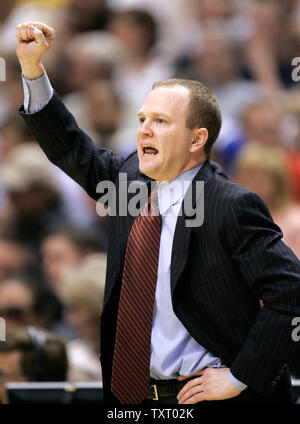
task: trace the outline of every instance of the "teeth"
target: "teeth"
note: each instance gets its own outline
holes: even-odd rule
[[[142,148],[144,155],[149,156],[153,156],[157,154],[158,152],[156,148],[155,148],[151,145],[142,145]],[[148,150],[148,149],[155,150],[155,152],[150,151],[149,153]]]

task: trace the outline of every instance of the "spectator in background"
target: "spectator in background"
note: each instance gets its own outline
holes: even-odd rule
[[[195,36],[199,31],[199,23],[195,21],[195,10],[200,0],[189,0],[187,8],[187,0],[172,0],[172,2],[157,0],[110,0],[109,4],[113,12],[125,11],[132,9],[141,9],[151,14],[159,26],[159,36],[157,40],[156,46],[162,54],[172,60],[185,51],[190,52],[195,44]]]
[[[62,279],[62,283],[59,288],[59,292],[62,300],[67,306],[67,319],[70,325],[76,329],[78,334],[78,338],[72,340],[67,343],[67,348],[69,364],[69,370],[68,381],[102,381],[101,367],[98,355],[100,347],[99,344],[99,313],[101,316],[104,292],[106,267],[106,256],[102,254],[96,254],[88,256],[79,266],[65,272]]]
[[[117,12],[112,16],[109,27],[112,32],[123,44],[127,52],[127,56],[124,62],[120,66],[115,68],[113,81],[120,96],[127,108],[127,113],[124,120],[126,125],[127,135],[118,149],[122,153],[131,153],[135,148],[135,130],[137,123],[136,112],[141,106],[146,95],[157,80],[173,76],[174,72],[173,66],[169,63],[166,55],[162,56],[156,49],[156,45],[159,34],[159,29],[156,21],[150,13],[143,10],[135,9],[124,10]]]
[[[100,147],[109,148],[115,151],[114,144],[117,144],[118,134],[121,131],[122,107],[121,101],[117,93],[112,84],[109,80],[98,80],[90,83],[86,89],[85,93],[87,102],[83,119],[78,121],[82,122],[86,132],[90,134],[94,142]],[[118,139],[122,138],[120,134]]]
[[[225,117],[231,117],[238,120],[243,109],[249,102],[260,99],[261,95],[260,91],[261,89],[260,85],[255,82],[244,79],[241,73],[241,64],[238,59],[240,51],[237,48],[238,45],[233,42],[229,36],[216,29],[214,30],[207,30],[196,54],[193,59],[191,70],[191,76],[209,86],[216,94],[217,99],[220,103],[221,110]]]
[[[0,101],[0,168],[4,163],[12,152],[15,147],[22,143],[29,141],[33,142],[32,136],[26,127],[23,123],[15,114],[8,114],[6,118],[5,117],[6,114],[1,113],[1,99]],[[7,202],[7,196],[4,188],[0,182],[0,213],[1,215],[1,210]],[[3,122],[1,122],[3,118]],[[1,85],[0,88],[1,91]]]
[[[247,59],[248,68],[252,77],[261,83],[265,90],[265,93],[273,94],[282,89],[296,86],[295,82],[292,78],[292,71],[291,62],[292,58],[299,55],[299,31],[296,18],[297,2],[293,4],[280,0],[266,0],[264,1],[254,0],[249,3],[249,7],[246,9],[251,25],[251,31],[247,42],[244,46],[244,52]]]
[[[289,174],[291,189],[295,194],[295,201],[299,202],[300,198],[300,158],[296,143],[292,142],[289,132],[300,131],[295,126],[295,122],[290,121],[291,115],[291,111],[286,99],[280,96],[274,98],[256,103],[250,103],[245,109],[241,117],[241,121],[243,132],[243,143],[240,145],[231,161],[232,166],[235,160],[243,150],[243,146],[254,142],[266,147],[276,146],[282,150],[282,155],[286,155],[286,160],[285,164],[287,173]]]
[[[13,330],[19,328],[25,325],[32,325],[47,329],[61,335],[66,340],[75,337],[75,331],[69,326],[65,324],[63,314],[63,306],[58,297],[40,282],[30,280],[27,276],[15,275],[0,282],[0,316],[5,319],[7,330]]]
[[[45,382],[66,381],[68,366],[65,343],[60,337],[50,332],[40,329],[24,327],[17,330],[10,331],[7,333],[5,342],[0,343],[0,403],[7,403],[7,398],[5,388],[5,383],[16,382],[34,382],[41,381]],[[37,342],[34,341],[38,338],[42,346],[41,350],[37,350]]]
[[[66,227],[66,228],[57,229],[47,235],[44,239],[41,246],[41,253],[42,267],[46,282],[54,291],[58,291],[60,286],[63,272],[68,268],[72,268],[78,266],[88,255],[103,251],[100,238],[94,232],[83,229]]]
[[[80,124],[82,129],[89,134],[94,142],[100,147],[109,148],[117,154],[121,152],[123,143],[128,134],[124,130],[127,124],[126,121],[127,112],[125,106],[121,100],[112,82],[108,79],[92,80],[81,93],[77,112],[73,113]],[[75,96],[74,93],[64,98],[72,110],[76,109],[72,100]]]
[[[196,3],[198,3],[198,11],[201,22],[220,20],[226,20],[234,15],[234,4],[232,0],[229,0],[225,2],[222,0],[200,0]]]
[[[21,3],[17,0],[1,0],[0,7],[0,51],[2,56],[6,56],[13,55],[15,51],[15,28],[18,23],[24,19],[26,21],[33,20],[35,21],[44,20],[52,24],[57,21],[59,13],[59,9],[51,7],[43,1],[38,2],[36,1],[32,1],[24,3]]]
[[[6,231],[10,231],[10,226],[14,225],[16,214],[14,202],[16,197],[25,198],[25,204],[20,207],[27,205],[27,209],[33,208],[34,198],[39,197],[36,213],[40,213],[38,209],[44,207],[49,210],[49,216],[44,217],[49,222],[39,223],[43,219],[43,214],[38,217],[35,230],[38,234],[33,233],[31,237],[34,241],[34,236],[39,240],[39,225],[51,228],[55,223],[56,218],[58,223],[65,222],[84,227],[91,225],[94,220],[93,213],[87,203],[87,196],[83,190],[60,170],[56,167],[48,162],[36,144],[31,140],[26,140],[27,136],[20,124],[15,125],[9,121],[9,129],[8,133],[4,131],[3,147],[2,156],[0,146],[0,159],[2,163],[0,170],[0,215],[3,219],[0,223],[0,233],[3,226]],[[45,197],[49,198],[47,203]],[[39,191],[43,192],[39,196]],[[11,225],[7,225],[10,221]]]
[[[38,310],[38,304],[37,300],[38,296],[35,287],[31,284],[19,279],[10,278],[2,281],[0,285],[0,316],[5,319],[7,330],[15,330],[15,329],[25,325],[32,325],[43,326],[46,324],[41,322]]]
[[[69,95],[65,96],[65,100],[73,111],[74,115],[84,131],[90,134],[94,142],[100,147],[110,148],[117,153],[120,149],[121,144],[124,139],[123,128],[126,117],[126,110],[112,82],[108,79],[87,80],[87,85],[79,94],[73,93]]]
[[[17,106],[20,100],[20,94],[22,90],[22,85],[19,80],[20,71],[20,67],[16,61],[14,56],[7,55],[5,58],[5,74],[6,79],[5,84],[1,83],[0,86],[0,126],[13,115],[15,116],[14,110]],[[4,54],[0,48],[1,56]]]
[[[241,65],[238,59],[239,51],[237,44],[233,42],[229,36],[216,29],[213,30],[209,29],[203,36],[202,42],[199,47],[192,60],[190,69],[187,72],[187,77],[199,80],[213,90],[220,104],[223,118],[222,128],[218,139],[215,146],[215,149],[226,170],[229,171],[232,160],[242,145],[242,137],[240,125],[240,117],[243,110],[249,102],[258,101],[261,97],[261,87],[256,82],[247,80],[241,76]]]
[[[221,135],[216,147],[218,155],[218,159],[223,163],[230,176],[234,171],[234,166],[235,162],[243,150],[243,148],[247,143],[256,142],[266,146],[270,146],[275,145],[280,146],[282,142],[281,133],[281,125],[283,114],[281,109],[277,107],[270,101],[264,100],[253,102],[249,101],[240,112],[239,123],[239,130],[225,121]]]
[[[14,8],[16,3],[16,0],[4,0],[1,2],[0,15],[0,24],[3,25],[6,21],[9,15]]]
[[[18,118],[15,114],[10,114],[4,121],[0,126],[0,169],[14,149],[17,146],[22,143],[29,141],[33,142],[32,137],[26,128],[23,124]],[[6,191],[0,181],[0,216],[2,210],[8,202],[7,195]],[[0,120],[1,123],[1,117]],[[1,229],[1,223],[0,226]]]
[[[26,246],[27,245],[22,244],[15,239],[11,237],[0,236],[0,281],[7,278],[11,275],[16,273],[27,272],[38,273],[38,267],[34,257],[33,256]]]
[[[15,148],[13,152],[2,166],[0,170],[0,182],[6,191],[8,200],[4,210],[1,211],[0,220],[0,233],[8,234],[13,236],[30,247],[34,253],[38,252],[41,240],[45,233],[55,226],[61,224],[66,224],[69,218],[63,204],[50,167],[45,156],[41,154],[35,144],[23,144]]]
[[[65,87],[62,93],[79,93],[85,90],[88,85],[95,80],[104,79],[110,79],[113,71],[114,66],[119,64],[125,58],[126,51],[120,41],[114,35],[104,31],[95,31],[87,33],[79,34],[73,37],[65,48],[61,59],[64,64],[64,69],[62,69]]]
[[[287,161],[287,157],[279,146],[262,145],[254,142],[245,147],[237,162],[235,178],[238,183],[252,191],[257,193],[266,203],[275,222],[281,229],[283,233],[283,240],[293,251],[300,260],[300,206],[295,201],[294,194],[291,189],[290,178],[288,171]]]
[[[241,121],[243,128],[244,136],[247,143],[255,142],[267,147],[268,146],[282,146],[283,142],[281,130],[281,126],[283,114],[281,109],[270,102],[262,101],[263,102],[251,103],[245,108],[241,117]]]
[[[54,78],[58,84],[60,94],[64,96],[64,100],[69,106],[76,119],[81,119],[82,114],[86,113],[87,101],[85,92],[91,84],[102,79],[106,80],[110,80],[112,76],[114,68],[118,66],[123,61],[126,54],[126,50],[120,41],[112,33],[105,31],[88,31],[90,32],[80,33],[72,37],[66,45],[61,46],[56,58],[57,65],[52,73]]]
[[[68,27],[73,35],[79,32],[85,32],[97,30],[102,30],[106,28],[110,16],[110,12],[105,0],[70,0],[69,4],[65,11],[64,22],[63,20],[65,26]]]
[[[4,162],[16,146],[22,143],[29,142],[33,142],[32,136],[24,124],[19,118],[19,117],[14,114],[9,116],[7,120],[0,125],[0,162]]]
[[[300,90],[293,88],[295,89],[282,91],[272,98],[272,100],[276,105],[280,105],[285,114],[283,123],[284,147],[289,159],[288,167],[291,175],[293,188],[296,194],[296,198],[299,204],[300,202]]]

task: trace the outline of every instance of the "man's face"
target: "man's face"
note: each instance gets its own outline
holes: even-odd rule
[[[0,281],[7,277],[10,272],[15,271],[22,270],[25,265],[25,253],[21,246],[16,243],[12,242],[2,239],[0,239]]]
[[[281,143],[280,124],[280,115],[273,109],[267,106],[263,106],[249,110],[246,116],[246,120],[244,125],[244,129],[246,137],[249,141],[257,142],[267,146],[273,145],[277,145]]]
[[[21,352],[17,351],[13,351],[11,352],[4,352],[0,353],[0,403],[7,403],[5,384],[11,382],[22,382],[27,381],[23,374],[21,368]]]
[[[35,319],[33,308],[33,304],[34,300],[31,292],[25,285],[18,281],[12,280],[5,280],[0,286],[0,316],[5,319],[6,327],[7,330],[12,330],[27,325],[33,324]]]
[[[192,141],[193,130],[186,128],[186,121],[190,97],[189,92],[185,87],[158,87],[150,92],[138,114],[140,124],[137,130],[136,137],[136,142],[139,160],[139,168],[142,173],[160,182],[170,180],[181,174],[194,166],[192,160],[190,149]]]
[[[74,266],[82,260],[82,256],[79,250],[67,239],[61,235],[53,235],[46,238],[42,245],[41,253],[42,259],[43,270],[45,274],[48,284],[55,290],[60,283],[60,279],[63,272],[66,268]]]

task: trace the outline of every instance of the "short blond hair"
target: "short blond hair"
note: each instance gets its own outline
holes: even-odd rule
[[[189,91],[190,97],[189,108],[187,116],[186,125],[187,128],[192,129],[205,127],[208,132],[208,138],[205,144],[204,149],[207,159],[210,159],[211,150],[219,134],[222,123],[222,118],[219,104],[215,96],[211,90],[200,82],[195,80],[170,78],[154,83],[151,89],[155,89],[161,87],[175,87],[177,86],[184,87]]]
[[[74,303],[83,307],[87,312],[91,319],[97,319],[102,310],[104,294],[106,269],[106,255],[101,253],[99,254],[90,254],[81,262],[79,266],[68,269],[63,273],[61,283],[58,289],[59,295],[64,303],[68,306],[68,304]]]
[[[293,192],[291,188],[291,183],[288,168],[287,156],[280,146],[265,146],[259,143],[251,142],[245,146],[241,154],[236,163],[235,169],[237,174],[247,171],[258,170],[266,172],[272,179],[275,185],[277,195],[275,201],[277,207],[281,207],[289,203],[293,196]]]

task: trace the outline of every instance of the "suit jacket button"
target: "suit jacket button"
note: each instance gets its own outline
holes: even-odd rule
[[[276,386],[277,384],[277,382],[275,381],[273,381],[270,383],[272,387]]]
[[[273,379],[277,382],[280,380],[280,376],[278,375]]]

